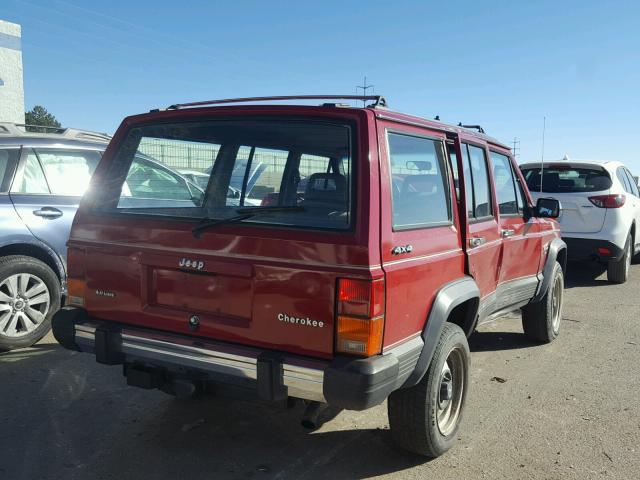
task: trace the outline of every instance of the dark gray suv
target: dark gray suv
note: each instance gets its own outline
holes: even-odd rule
[[[35,343],[49,331],[52,314],[58,310],[66,289],[66,244],[74,215],[81,197],[110,139],[108,135],[72,129],[53,129],[37,127],[40,133],[31,132],[23,125],[0,123],[0,351],[29,346]]]

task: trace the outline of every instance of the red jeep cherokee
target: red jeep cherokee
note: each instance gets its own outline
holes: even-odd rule
[[[540,199],[535,208],[509,148],[486,136],[480,127],[453,126],[389,111],[381,97],[356,97],[373,103],[361,109],[333,103],[319,106],[283,105],[234,105],[254,98],[178,105],[125,119],[108,147],[77,214],[68,245],[68,302],[53,320],[54,335],[64,347],[94,354],[98,363],[123,365],[128,384],[184,396],[209,387],[231,384],[252,388],[258,398],[277,401],[292,397],[309,401],[308,420],[312,424],[322,405],[361,411],[387,400],[392,437],[401,447],[428,456],[439,456],[454,444],[469,386],[469,336],[479,324],[518,308],[522,309],[524,333],[534,341],[549,342],[559,333],[566,252],[556,221],[560,207],[555,199]],[[162,168],[138,161],[141,156],[153,158]],[[352,97],[298,97],[337,100]],[[181,171],[203,181],[188,181]]]

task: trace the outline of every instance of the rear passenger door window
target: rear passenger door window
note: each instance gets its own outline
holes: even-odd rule
[[[402,230],[419,228],[451,222],[450,194],[446,178],[446,169],[442,141],[410,135],[394,133],[388,133],[388,142],[391,172],[393,230]]]
[[[497,199],[499,212],[502,215],[517,215],[519,212],[514,178],[509,157],[492,151],[491,156],[494,178]]]
[[[102,155],[97,151],[87,150],[35,149],[35,153],[44,171],[50,190],[53,195],[73,196],[82,196],[88,187],[90,179]]]
[[[36,155],[33,151],[29,151],[25,160],[24,167],[21,180],[14,184],[12,191],[13,193],[32,194],[49,194],[50,192],[45,176],[40,163]]]
[[[463,154],[467,157],[463,162],[464,166],[465,186],[467,193],[467,206],[469,218],[476,219],[480,219],[493,216],[489,175],[486,155],[484,149],[470,144],[463,144]]]

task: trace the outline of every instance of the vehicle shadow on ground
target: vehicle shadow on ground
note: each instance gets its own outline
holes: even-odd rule
[[[485,352],[506,350],[521,349],[539,346],[540,344],[528,340],[522,332],[517,332],[475,331],[469,339],[469,347],[472,352]]]
[[[569,262],[567,265],[567,274],[565,280],[565,288],[568,289],[578,287],[586,287],[612,285],[606,279],[606,274],[603,278],[599,278],[606,272],[606,266],[603,265],[594,261],[589,262]]]
[[[53,343],[6,353],[0,355],[0,384],[4,386],[0,401],[0,445],[0,477],[14,480],[40,478],[137,478],[141,479],[210,478],[367,478],[405,470],[428,461],[424,458],[405,453],[394,446],[387,425],[384,405],[368,412],[344,412],[315,432],[306,431],[300,424],[304,406],[299,404],[289,410],[260,402],[209,396],[181,401],[155,390],[148,391],[126,386],[119,367],[99,366],[91,356],[64,350]]]

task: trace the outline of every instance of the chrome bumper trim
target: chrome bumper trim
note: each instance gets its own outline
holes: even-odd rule
[[[163,333],[123,328],[119,334],[118,349],[124,354],[128,361],[139,360],[153,361],[208,372],[253,380],[257,380],[257,361],[261,350],[249,347],[245,347],[197,339],[192,339]],[[321,402],[325,401],[323,392],[324,370],[329,362],[299,358],[284,355],[282,366],[282,376],[283,384],[288,387],[288,396]],[[75,325],[75,341],[82,351],[94,352],[96,324],[88,323]]]

